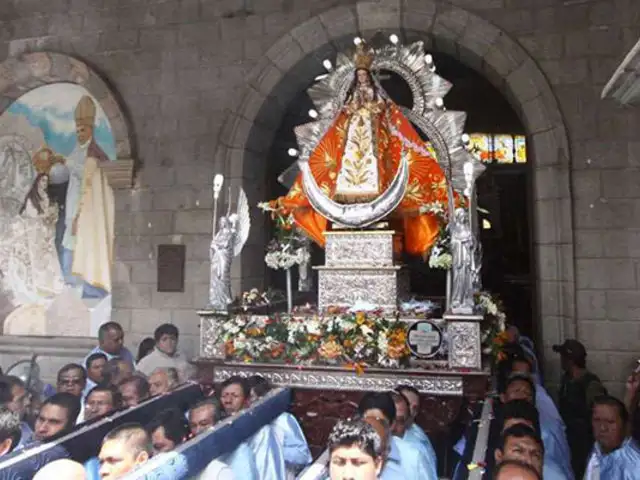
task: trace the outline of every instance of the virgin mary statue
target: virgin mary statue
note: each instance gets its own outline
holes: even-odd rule
[[[420,137],[398,107],[375,81],[370,69],[373,62],[373,51],[363,43],[358,46],[354,57],[355,67],[353,82],[344,100],[339,114],[309,157],[309,167],[318,185],[328,197],[339,203],[348,204],[369,202],[382,194],[392,181],[399,167],[402,154],[409,156],[410,173],[407,187],[403,200],[388,220],[398,230],[404,232],[404,250],[411,255],[425,255],[437,238],[441,221],[433,211],[446,211],[447,191],[444,173]],[[324,247],[325,241],[323,233],[330,227],[327,220],[312,208],[303,188],[301,173],[286,196],[277,199],[275,207],[282,213],[293,215],[296,225],[318,244]]]

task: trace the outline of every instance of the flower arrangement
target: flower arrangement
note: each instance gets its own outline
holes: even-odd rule
[[[265,262],[269,268],[287,270],[296,265],[301,265],[310,261],[310,254],[305,244],[304,239],[295,227],[295,223],[292,216],[282,211],[274,201],[258,203],[258,207],[265,212],[270,212],[275,226],[275,238],[271,240],[267,247],[267,251],[265,255]]]
[[[250,290],[242,293],[240,307],[246,311],[250,309],[273,305],[275,303],[282,302],[286,300],[285,296],[281,292],[270,289],[264,292],[259,291],[256,287]]]
[[[502,360],[504,355],[503,348],[507,342],[507,338],[505,330],[506,324],[506,317],[501,302],[495,297],[488,292],[482,291],[475,295],[476,305],[486,314],[482,324],[482,341],[483,353],[490,355],[497,361]]]
[[[220,341],[224,343],[227,357],[242,360],[246,362],[282,362],[302,365],[325,364],[341,364],[360,372],[368,366],[396,367],[402,364],[409,358],[410,352],[406,344],[407,334],[406,324],[398,320],[381,316],[381,312],[355,312],[337,311],[324,317],[314,316],[299,317],[287,314],[273,317],[240,315],[233,317],[221,325]]]

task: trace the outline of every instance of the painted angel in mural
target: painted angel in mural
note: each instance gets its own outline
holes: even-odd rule
[[[7,254],[6,260],[3,264],[3,289],[11,293],[16,304],[39,303],[53,298],[65,288],[55,246],[55,228],[58,217],[58,206],[50,202],[47,189],[49,179],[46,174],[38,174],[26,197],[18,215],[13,218],[9,234],[1,240],[9,245],[3,249]]]
[[[446,212],[447,190],[445,175],[424,141],[419,136],[409,121],[378,83],[371,70],[374,52],[363,42],[358,45],[354,59],[355,66],[353,81],[342,103],[339,114],[309,156],[308,164],[315,181],[327,197],[341,204],[363,204],[379,198],[390,186],[399,170],[403,157],[408,155],[409,177],[402,201],[387,220],[395,228],[404,232],[404,249],[408,254],[425,255],[437,238],[442,223],[431,207],[438,205]],[[304,187],[303,177],[300,173],[287,195],[272,202],[284,214],[292,214],[297,226],[319,245],[325,246],[324,232],[329,228],[328,220],[312,208]]]
[[[102,297],[111,290],[111,268],[113,256],[114,226],[114,194],[100,165],[110,160],[93,138],[96,113],[96,106],[92,98],[86,95],[80,99],[75,111],[77,145],[65,160],[69,175],[65,206],[64,235],[62,241],[62,265],[67,283],[76,284],[79,277],[84,283],[84,295]]]
[[[211,263],[209,301],[209,308],[219,311],[226,311],[228,307],[233,301],[231,289],[231,265],[234,257],[238,256],[242,250],[248,238],[251,223],[248,200],[244,190],[240,187],[238,198],[236,213],[231,214],[231,201],[229,197],[229,207],[227,215],[221,217],[218,223],[219,227],[213,238],[210,251]]]

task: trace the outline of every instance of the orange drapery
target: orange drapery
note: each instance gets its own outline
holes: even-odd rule
[[[447,187],[444,173],[422,140],[409,122],[392,102],[386,102],[385,107],[374,123],[376,130],[380,192],[384,191],[395,176],[400,163],[404,143],[405,152],[409,154],[410,174],[406,193],[400,205],[391,215],[396,218],[400,217],[404,235],[404,247],[406,252],[412,255],[425,255],[437,238],[440,228],[440,220],[434,213],[420,213],[421,207],[431,206],[436,203],[440,203],[445,211],[447,202]],[[319,186],[329,198],[333,198],[345,148],[347,132],[351,117],[347,110],[343,110],[329,129],[309,158],[309,166]],[[324,233],[328,227],[328,221],[312,208],[304,192],[300,173],[287,195],[278,199],[276,203],[280,209],[287,213],[291,213],[297,226],[321,246],[325,245]]]

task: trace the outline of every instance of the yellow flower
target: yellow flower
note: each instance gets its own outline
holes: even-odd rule
[[[366,320],[366,316],[364,312],[357,312],[356,315],[356,322],[358,325],[362,325],[364,324]]]

